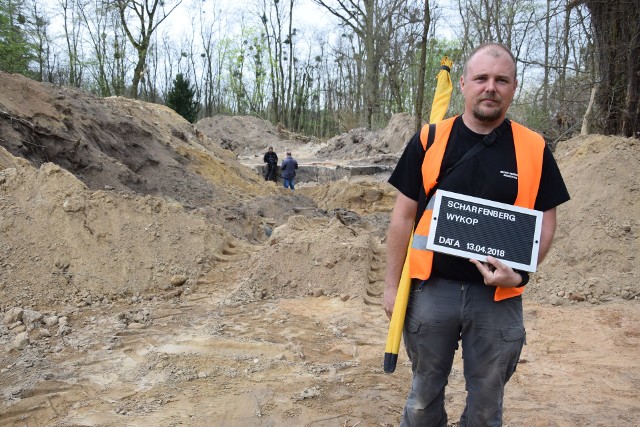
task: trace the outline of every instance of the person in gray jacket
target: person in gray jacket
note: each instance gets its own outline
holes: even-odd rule
[[[296,160],[291,156],[291,151],[287,149],[286,156],[281,165],[283,184],[285,188],[289,188],[294,191],[294,181],[296,174],[296,169],[298,169],[298,164]]]

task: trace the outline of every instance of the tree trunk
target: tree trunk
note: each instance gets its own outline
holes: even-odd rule
[[[366,113],[366,123],[368,128],[372,129],[374,110],[376,109],[378,93],[378,69],[376,59],[376,54],[375,33],[376,29],[374,26],[375,0],[365,0],[364,33],[365,57],[365,91]]]
[[[168,12],[164,10],[165,6],[165,2],[161,0],[145,0],[144,2],[137,0],[116,0],[116,4],[119,12],[122,26],[129,40],[138,53],[138,57],[132,81],[131,94],[131,98],[138,99],[138,88],[140,81],[144,76],[144,71],[148,49],[150,44],[152,34],[157,28],[171,13],[180,4],[182,0],[177,0]],[[139,35],[134,33],[127,19],[127,12],[130,8],[137,17],[139,28],[134,28],[139,31]],[[155,22],[159,6],[162,11],[160,18]]]
[[[421,35],[420,46],[420,60],[417,84],[417,92],[415,108],[415,128],[416,132],[420,130],[422,122],[426,70],[427,47],[428,33],[431,19],[430,14],[429,0],[424,0],[423,30]]]
[[[638,88],[640,81],[640,9],[637,5],[637,0],[619,0],[615,1],[595,0],[586,0],[585,3],[591,12],[592,23],[595,30],[597,45],[600,84],[596,102],[604,116],[604,133],[608,135],[621,135],[629,137],[640,137],[640,111],[638,107],[640,92]]]
[[[584,116],[582,125],[581,130],[581,135],[585,136],[589,134],[589,130],[590,130],[593,113],[593,108],[596,92],[597,94],[597,84],[592,89],[589,103]]]

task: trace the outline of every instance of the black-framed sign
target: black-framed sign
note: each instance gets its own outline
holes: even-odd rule
[[[438,190],[434,196],[435,200],[426,248],[430,250],[457,256],[485,261],[487,256],[493,256],[512,268],[532,272],[536,272],[542,222],[542,212],[451,192]]]

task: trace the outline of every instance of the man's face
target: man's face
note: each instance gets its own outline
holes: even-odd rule
[[[481,122],[494,122],[503,119],[513,99],[517,85],[517,81],[515,77],[515,65],[507,52],[495,47],[489,47],[478,52],[468,61],[465,75],[460,78],[460,87],[465,99],[465,113],[471,113],[475,119]]]

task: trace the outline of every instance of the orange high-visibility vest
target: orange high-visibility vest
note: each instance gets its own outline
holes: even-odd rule
[[[511,121],[515,150],[518,178],[518,188],[517,195],[514,205],[525,208],[533,209],[536,201],[541,176],[545,142],[542,136],[515,122]],[[457,116],[438,123],[435,127],[435,137],[431,146],[427,149],[427,139],[429,131],[429,125],[423,126],[420,137],[422,145],[426,151],[422,167],[423,183],[425,194],[429,195],[431,190],[436,186],[442,162],[453,124]],[[410,273],[412,278],[424,280],[428,279],[431,273],[433,260],[433,252],[426,249],[426,242],[428,237],[432,214],[432,209],[427,207],[414,231],[413,242],[410,251]],[[494,298],[497,301],[520,295],[524,292],[524,287],[497,287]]]

